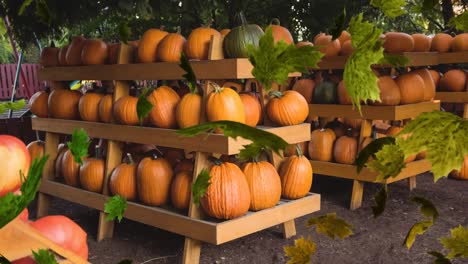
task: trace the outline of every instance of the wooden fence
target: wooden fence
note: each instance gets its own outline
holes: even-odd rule
[[[40,66],[37,64],[22,64],[22,70],[25,81],[20,75],[19,82],[16,92],[16,98],[24,98],[28,99],[36,92],[44,89],[44,82],[40,82],[37,77],[37,72]],[[15,77],[17,64],[0,64],[0,100],[6,100],[10,99]]]

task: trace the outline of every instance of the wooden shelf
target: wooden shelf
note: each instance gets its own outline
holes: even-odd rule
[[[42,68],[38,72],[38,78],[42,81],[61,81],[84,80],[179,80],[183,79],[184,72],[177,63],[172,63],[160,62],[158,63],[122,64],[108,65],[95,65],[87,66],[65,67]],[[191,64],[195,74],[199,80],[208,79],[212,80],[223,79],[245,79],[254,78],[251,72],[253,67],[247,58],[241,58],[239,59],[230,59],[197,61],[192,61]],[[289,76],[294,77],[301,76],[301,73],[294,73]]]
[[[311,116],[328,117],[337,117],[354,118],[376,120],[401,120],[415,117],[424,112],[429,112],[440,109],[440,101],[435,101],[431,102],[424,102],[416,104],[401,105],[395,106],[375,106],[361,105],[362,117],[359,113],[352,105],[324,104],[309,104],[309,113]]]
[[[256,212],[249,212],[244,216],[232,220],[222,221],[213,219],[207,220],[202,220],[188,217],[174,210],[157,207],[152,207],[133,202],[128,202],[124,217],[142,223],[146,224],[188,237],[216,245],[222,244],[233,240],[297,218],[320,210],[320,194],[309,193],[306,197],[296,200],[281,200],[277,206]],[[99,210],[103,210],[108,197],[104,195],[87,191],[50,180],[43,180],[40,191],[53,196]]]
[[[436,92],[436,94],[435,99],[439,100],[444,103],[468,103],[468,91],[464,92]]]
[[[175,129],[165,129],[149,127],[130,126],[104,123],[44,118],[32,118],[32,129],[34,130],[65,134],[72,134],[75,129],[83,128],[91,138],[101,138],[111,140],[144,144],[153,144],[157,146],[184,149],[191,151],[195,151],[215,153],[229,155],[237,154],[243,147],[243,145],[250,144],[251,141],[241,138],[234,139],[226,137],[222,134],[205,133],[194,137],[186,137],[179,135]],[[310,123],[304,123],[299,125],[283,127],[257,127],[277,135],[282,138],[290,144],[294,144],[310,140]]]
[[[448,52],[446,53],[440,53],[438,54],[439,64],[444,64],[463,63],[467,63],[468,61],[468,52]]]
[[[413,177],[419,174],[429,171],[431,168],[431,163],[426,160],[420,160],[408,163],[401,173],[396,177],[392,178],[382,181],[377,179],[378,174],[374,172],[369,169],[365,168],[358,174],[356,168],[356,166],[352,165],[342,164],[329,162],[315,161],[311,160],[311,164],[313,168],[314,174],[318,174],[326,176],[330,176],[361,181],[365,182],[382,183],[390,183]]]

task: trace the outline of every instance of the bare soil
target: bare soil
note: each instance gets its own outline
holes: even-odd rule
[[[390,195],[386,210],[381,217],[374,219],[372,215],[373,196],[381,187],[376,184],[365,184],[363,207],[352,212],[348,209],[352,182],[347,180],[315,175],[312,191],[322,195],[321,211],[296,220],[297,236],[286,240],[282,238],[280,225],[219,246],[204,244],[201,253],[201,263],[246,263],[250,264],[271,263],[286,263],[287,259],[283,251],[284,246],[293,244],[295,238],[310,235],[317,245],[317,250],[312,259],[313,263],[333,264],[340,263],[389,263],[433,263],[433,257],[426,253],[431,250],[444,251],[437,238],[449,236],[449,229],[461,225],[468,226],[468,181],[460,181],[444,178],[433,184],[433,175],[426,174],[418,176],[417,189],[409,193],[407,182],[403,181],[389,185]],[[62,214],[70,217],[87,231],[90,255],[89,262],[101,264],[115,264],[124,259],[131,259],[135,263],[181,263],[184,241],[183,237],[149,226],[125,219],[120,223],[116,223],[114,238],[97,243],[95,239],[97,230],[98,212],[94,210],[54,198],[50,214]],[[409,199],[413,196],[421,196],[430,199],[438,208],[440,216],[435,225],[424,236],[418,236],[413,248],[409,250],[402,245],[407,232],[413,224],[423,219],[416,204]],[[352,224],[354,235],[343,240],[333,240],[304,226],[307,219],[335,211],[338,216]],[[452,262],[455,263],[468,263],[468,259]],[[31,211],[33,215],[35,205],[32,205]]]

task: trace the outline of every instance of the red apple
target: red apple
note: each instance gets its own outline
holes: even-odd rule
[[[11,192],[19,188],[21,183],[20,170],[26,176],[28,172],[30,164],[30,156],[25,144],[17,138],[9,135],[0,135],[0,166],[1,170],[0,179],[0,197],[4,196],[6,193]]]

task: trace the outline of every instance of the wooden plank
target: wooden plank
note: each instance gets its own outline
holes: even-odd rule
[[[341,164],[329,162],[311,161],[312,166],[314,171],[314,174],[318,174],[326,176],[330,176],[348,179],[357,180],[368,182],[381,183],[390,183],[394,182],[414,176],[415,176],[428,171],[431,169],[431,163],[426,160],[418,160],[408,164],[397,177],[388,179],[385,181],[377,181],[377,173],[374,172],[366,168],[363,169],[359,175],[357,174],[356,167],[352,165]]]
[[[357,180],[353,180],[353,185],[351,198],[350,205],[350,210],[355,210],[361,207],[362,203],[363,194],[364,190],[364,182],[362,181]]]
[[[118,125],[114,124],[88,122],[82,121],[41,118],[32,118],[32,126],[34,130],[45,131],[56,133],[71,134],[75,128],[83,128],[91,138],[101,138],[125,142],[130,142],[144,144],[153,144],[159,146],[186,149],[192,151],[197,151],[230,155],[237,154],[243,145],[251,142],[242,138],[235,139],[227,138],[221,134],[209,134],[205,133],[194,137],[184,137],[176,133],[178,130],[146,127]],[[299,125],[284,127],[258,127],[281,137],[290,144],[294,144],[310,140],[310,123],[304,123]]]
[[[438,54],[438,58],[439,64],[445,64],[460,63],[464,63],[468,62],[468,52],[449,52],[445,53],[440,53]]]
[[[160,62],[156,63],[110,65],[96,65],[72,67],[59,67],[43,68],[39,70],[38,75],[40,80],[100,80],[179,80],[183,79],[182,75],[186,73],[176,63]],[[197,61],[190,61],[197,79],[242,79],[253,78],[251,72],[253,67],[247,58],[241,58],[237,59],[232,59]],[[290,77],[296,77],[302,75],[299,73],[292,73]]]
[[[468,92],[436,92],[435,100],[439,100],[443,103],[468,103]]]
[[[362,113],[362,117],[356,109],[353,109],[352,105],[324,104],[309,104],[309,112],[311,116],[328,117],[335,117],[358,118],[376,120],[400,120],[412,118],[424,112],[429,112],[440,109],[440,101],[436,101],[432,102],[425,102],[414,104],[391,106],[378,106],[362,105],[361,109]]]
[[[467,102],[464,106],[463,117],[464,119],[468,119],[468,104]]]
[[[409,177],[408,180],[408,186],[410,191],[411,191],[416,188],[417,184],[417,180],[415,175],[414,177]]]

